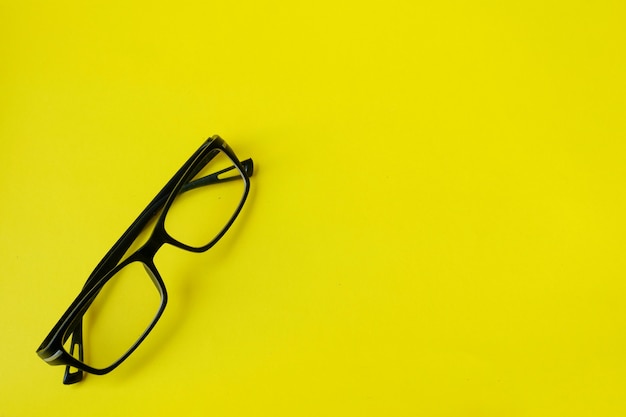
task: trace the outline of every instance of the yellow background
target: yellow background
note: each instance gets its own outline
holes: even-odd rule
[[[384,1],[254,2],[2,1],[0,13],[0,417],[83,414],[89,416],[626,416],[625,197],[626,9],[622,1]],[[80,289],[90,271],[152,197],[205,138],[216,133],[223,136],[241,158],[253,157],[257,165],[250,198],[235,226],[215,248],[202,256],[164,248],[160,267],[171,298],[162,319],[143,345],[113,373],[68,387],[61,384],[62,368],[47,366],[34,351]]]

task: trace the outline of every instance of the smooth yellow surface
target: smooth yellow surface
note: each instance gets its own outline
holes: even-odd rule
[[[241,2],[2,1],[0,9],[0,416],[285,416],[626,416],[626,243],[626,121],[626,9],[622,1],[397,1]],[[117,371],[70,387],[61,385],[62,368],[48,366],[35,355],[35,349],[78,292],[93,267],[158,190],[205,138],[218,132],[242,158],[253,157],[257,165],[250,198],[235,226],[212,251],[200,255],[165,249],[157,259],[171,298],[163,317],[145,343]]]

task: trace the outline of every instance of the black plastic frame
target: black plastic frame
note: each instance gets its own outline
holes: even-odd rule
[[[239,214],[248,196],[250,187],[250,177],[253,173],[253,161],[249,159],[240,162],[232,150],[221,137],[215,135],[208,139],[182,166],[111,248],[90,275],[81,291],[50,332],[37,350],[37,354],[50,365],[66,365],[63,384],[72,384],[82,380],[84,372],[100,375],[105,374],[113,370],[132,354],[150,332],[161,316],[167,303],[167,292],[163,281],[154,263],[154,257],[159,249],[166,243],[184,250],[198,253],[207,251],[225,234]],[[82,336],[83,316],[104,285],[121,269],[133,262],[142,262],[161,295],[161,304],[151,324],[133,346],[116,362],[105,368],[94,368],[83,363],[83,340]],[[230,219],[218,235],[206,245],[198,247],[189,246],[173,238],[166,230],[164,224],[167,213],[176,196],[194,188],[231,180],[232,178],[221,179],[219,175],[236,168],[242,173],[245,185],[241,201]],[[219,151],[223,151],[233,162],[233,166],[200,179],[192,180]],[[127,251],[149,223],[159,212],[161,213],[148,240],[138,249],[122,260]],[[64,345],[71,336],[70,352],[65,350]],[[73,373],[70,367],[77,368]],[[76,349],[78,358],[74,356]]]

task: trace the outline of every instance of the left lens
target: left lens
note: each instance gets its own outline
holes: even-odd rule
[[[97,369],[104,369],[116,363],[134,346],[156,319],[162,303],[161,294],[151,273],[142,262],[133,262],[120,269],[102,288],[86,312],[83,330],[84,344],[84,364]]]

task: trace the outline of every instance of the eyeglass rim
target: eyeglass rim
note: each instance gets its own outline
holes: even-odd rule
[[[168,243],[185,250],[198,253],[205,252],[216,244],[225,234],[230,228],[240,213],[248,197],[250,188],[250,179],[244,167],[232,150],[220,137],[216,137],[220,144],[213,148],[207,150],[207,154],[214,150],[222,151],[229,158],[241,175],[244,183],[244,189],[239,203],[231,217],[226,223],[219,233],[210,241],[206,245],[195,246],[186,244],[175,238],[168,232],[165,226],[165,221],[168,213],[175,200],[180,194],[181,190],[198,172],[192,168],[206,166],[213,158],[203,161],[202,159],[207,156],[204,152],[198,155],[195,161],[178,183],[172,192],[169,196],[155,227],[155,233],[157,229],[166,236],[166,243]]]

